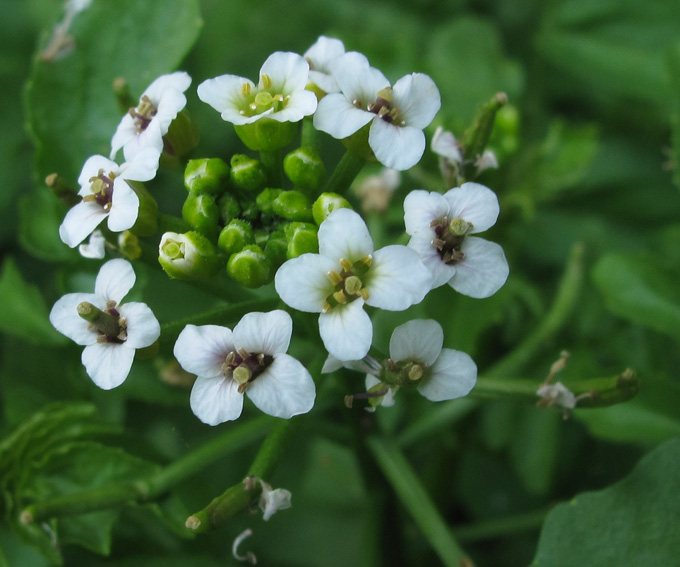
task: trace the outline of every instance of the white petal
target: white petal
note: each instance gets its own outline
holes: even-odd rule
[[[132,265],[127,260],[121,259],[114,259],[107,262],[101,267],[96,279],[95,286],[95,294],[99,295],[107,300],[113,300],[118,304],[134,285],[136,278]]]
[[[420,73],[413,73],[398,80],[393,87],[393,96],[394,104],[399,108],[401,116],[408,125],[422,130],[429,125],[441,107],[441,100],[439,92],[433,80],[427,75]]]
[[[425,137],[422,130],[409,126],[399,126],[388,123],[380,119],[375,119],[371,125],[369,132],[369,144],[374,153],[377,160],[385,166],[397,170],[406,170],[417,164],[424,152],[426,145]]]
[[[97,227],[109,214],[104,208],[94,201],[83,201],[71,208],[67,213],[62,223],[59,228],[59,234],[62,241],[72,248],[78,245],[94,231]]]
[[[344,208],[334,210],[321,224],[318,231],[319,255],[338,261],[344,259],[353,262],[372,254],[374,249],[372,240],[365,222],[358,213],[350,209]]]
[[[318,130],[325,132],[337,139],[342,139],[351,135],[376,118],[376,114],[357,108],[350,100],[340,93],[333,93],[325,96],[319,101],[313,121],[314,127]]]
[[[447,264],[443,262],[439,253],[432,243],[434,236],[434,232],[422,231],[413,235],[408,243],[408,247],[414,250],[418,255],[420,260],[432,275],[431,290],[448,283],[454,276],[456,272],[456,265],[452,264]]]
[[[358,299],[348,304],[339,306],[326,313],[322,313],[319,318],[319,328],[321,337],[327,351],[340,360],[358,360],[366,356],[371,346],[373,331],[370,318],[363,308],[363,299]]]
[[[373,253],[373,261],[365,282],[369,295],[366,304],[386,310],[400,311],[420,302],[431,289],[432,277],[429,271],[421,262],[416,251],[402,245],[389,245]]]
[[[456,263],[456,272],[453,278],[449,281],[449,285],[462,294],[475,298],[485,298],[491,296],[503,286],[509,274],[509,267],[501,246],[477,237],[467,237],[462,246],[461,250],[465,255],[464,259]]]
[[[431,148],[433,152],[453,163],[458,164],[462,163],[463,159],[458,143],[455,137],[450,131],[445,131],[440,125],[436,130],[431,142]]]
[[[126,319],[127,337],[125,344],[127,347],[135,349],[144,348],[153,344],[160,337],[160,326],[158,321],[149,307],[145,303],[131,302],[120,306],[119,313]]]
[[[125,180],[121,178],[115,178],[111,207],[107,224],[109,229],[114,232],[120,232],[132,228],[137,220],[139,209],[139,197]]]
[[[93,259],[103,259],[105,256],[105,248],[106,240],[101,231],[96,229],[90,236],[88,243],[83,243],[79,245],[79,252],[84,258]]]
[[[282,488],[271,490],[270,486],[265,487],[265,483],[260,480],[262,487],[262,494],[258,503],[258,505],[263,512],[263,520],[266,521],[277,511],[291,508],[291,492]]]
[[[317,40],[304,54],[304,56],[310,64],[310,72],[309,79],[327,93],[335,92],[340,89],[331,73],[329,63],[346,52],[343,42],[339,39],[326,37],[322,35]]]
[[[404,214],[405,230],[407,234],[412,235],[420,231],[428,231],[434,235],[434,233],[430,225],[433,220],[439,219],[445,217],[449,214],[449,205],[443,195],[435,192],[429,192],[422,190],[414,190],[407,195],[404,201]]]
[[[250,353],[262,353],[270,355],[285,353],[288,349],[292,333],[292,319],[288,313],[282,310],[277,310],[267,313],[255,312],[247,313],[233,329],[233,341],[236,349],[242,348]]]
[[[437,321],[430,319],[415,319],[397,327],[391,336],[389,350],[391,359],[396,362],[409,360],[420,362],[430,367],[434,364],[441,352],[444,338],[442,327]]]
[[[238,392],[238,383],[231,379],[226,379],[222,376],[212,377],[199,376],[193,386],[190,397],[190,405],[193,412],[203,423],[214,426],[227,421],[235,420],[241,415],[243,406],[243,394]]]
[[[174,346],[173,354],[185,371],[201,376],[222,376],[222,366],[228,353],[236,350],[233,343],[232,332],[229,328],[213,325],[198,326],[192,325],[187,325],[180,334]]]
[[[187,90],[191,83],[191,77],[185,71],[178,71],[173,73],[162,75],[153,81],[143,93],[146,96],[157,105],[166,91],[178,91],[182,93]]]
[[[155,178],[159,165],[159,160],[162,149],[162,137],[157,129],[159,127],[150,125],[145,132],[154,133],[157,140],[161,140],[156,145],[152,144],[139,150],[130,161],[126,161],[120,168],[120,178],[135,181],[148,181]]]
[[[264,89],[262,75],[267,75],[272,83],[271,88],[265,89],[273,94],[278,94],[289,95],[300,90],[304,90],[308,82],[309,70],[309,64],[303,57],[296,53],[279,51],[271,54],[264,63],[260,70],[260,80],[258,86],[260,90]]]
[[[472,389],[476,383],[477,375],[477,367],[471,357],[465,353],[450,349],[443,349],[437,361],[431,369],[431,375],[421,381],[418,385],[418,389],[423,396],[432,401],[441,401],[454,399],[467,395]]]
[[[461,218],[473,224],[472,233],[478,233],[486,230],[495,224],[500,211],[497,197],[491,189],[478,183],[468,182],[459,187],[449,190],[444,196],[450,207],[450,218]]]
[[[78,179],[78,183],[81,187],[81,195],[83,189],[86,189],[85,194],[91,194],[90,186],[91,184],[90,179],[93,177],[97,177],[100,170],[103,170],[104,174],[107,175],[111,172],[117,175],[119,171],[119,168],[118,164],[100,155],[93,155],[85,163]]]
[[[328,273],[332,270],[336,271],[340,269],[338,262],[317,254],[308,253],[287,261],[279,268],[275,276],[275,287],[276,291],[284,302],[291,307],[298,310],[308,312],[321,312],[328,296],[335,290],[328,277]]]
[[[114,160],[116,155],[120,149],[133,140],[134,140],[137,135],[137,129],[135,125],[134,118],[129,114],[125,114],[122,118],[112,138],[111,143],[112,148],[110,155],[111,160]]]
[[[72,340],[77,344],[83,346],[94,344],[97,340],[98,334],[95,330],[88,329],[89,323],[79,316],[77,310],[77,306],[83,302],[87,302],[91,303],[100,309],[106,308],[106,302],[104,298],[96,294],[80,293],[72,293],[61,297],[54,305],[50,313],[49,318],[50,322],[58,331]]]
[[[356,101],[358,106],[365,109],[369,103],[374,103],[380,90],[390,86],[389,82],[380,71],[370,66],[368,60],[363,54],[356,52],[348,52],[334,60],[331,64],[331,69],[341,91],[350,102]]]
[[[280,122],[299,122],[303,117],[308,116],[313,114],[317,108],[317,98],[315,94],[310,91],[303,90],[295,92],[291,95],[285,108],[277,112],[272,113],[269,117]]]
[[[394,405],[395,389],[391,387],[388,387],[387,392],[382,398],[379,405],[386,407],[390,407]],[[365,385],[367,391],[380,383],[379,379],[373,375],[367,374],[365,380]]]
[[[127,348],[124,344],[108,343],[95,343],[84,348],[81,359],[87,373],[95,384],[103,390],[109,390],[119,386],[126,380],[132,365],[135,353],[135,349]]]
[[[263,373],[250,383],[246,391],[247,395],[260,410],[272,416],[287,419],[295,415],[306,413],[312,409],[315,399],[315,387],[313,379],[305,367],[297,359],[282,353],[275,356],[273,362]]]
[[[242,93],[244,84],[248,84],[252,92],[256,89],[254,83],[248,79],[233,75],[223,75],[205,81],[200,84],[197,89],[198,96],[200,100],[208,104],[218,111],[222,113],[229,110],[237,113],[246,102]]]

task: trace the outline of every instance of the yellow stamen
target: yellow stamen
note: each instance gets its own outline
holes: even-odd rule
[[[251,84],[246,82],[247,83],[243,83],[241,90],[241,93],[244,98],[246,98],[250,97],[252,89]]]
[[[272,88],[272,81],[268,74],[262,74],[261,77],[261,81],[263,88],[268,89]]]

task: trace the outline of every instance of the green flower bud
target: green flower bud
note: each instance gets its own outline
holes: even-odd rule
[[[159,246],[159,262],[166,273],[173,278],[183,280],[197,280],[206,279],[215,275],[219,270],[221,262],[209,240],[199,233],[191,231],[184,234],[168,232],[162,236]]]
[[[226,193],[219,197],[217,202],[220,213],[220,216],[223,224],[227,224],[232,220],[239,217],[241,210],[238,200],[231,193]]]
[[[314,148],[307,146],[303,146],[286,155],[283,162],[284,170],[285,174],[297,188],[308,193],[315,191],[320,187],[322,181],[325,176],[325,166],[318,153]]]
[[[118,236],[118,245],[121,253],[126,257],[133,260],[141,257],[142,250],[139,244],[139,238],[128,230],[121,232]]]
[[[345,198],[338,194],[334,193],[322,193],[315,201],[312,207],[313,220],[319,225],[327,218],[332,211],[341,208],[347,208],[352,209],[351,205]]]
[[[276,189],[268,188],[260,192],[256,198],[256,203],[257,207],[262,213],[272,215],[274,214],[273,203],[278,196],[284,191],[280,189]]]
[[[317,235],[318,229],[314,224],[301,222],[292,222],[284,226],[284,231],[287,241],[287,246],[286,255],[288,259],[297,257],[305,253],[318,253],[318,239]]]
[[[230,171],[229,165],[220,158],[203,158],[189,161],[186,167],[184,175],[184,182],[185,186],[190,192],[198,194],[206,193],[216,197],[223,193],[226,188],[226,180],[228,179]]]
[[[252,227],[248,222],[238,219],[233,219],[224,228],[221,232],[218,239],[218,247],[228,255],[231,255],[242,250],[247,245],[255,244],[255,239]]]
[[[278,269],[288,258],[287,254],[288,244],[285,234],[281,231],[276,231],[271,233],[264,247],[264,252],[266,256],[270,261],[273,268]]]
[[[263,151],[270,152],[283,147],[291,143],[297,132],[297,123],[289,122],[280,122],[266,118],[262,118],[253,123],[244,125],[238,125],[234,126],[236,132],[239,137],[248,148],[255,151]]]
[[[309,200],[302,192],[294,190],[281,192],[272,202],[272,208],[275,214],[288,220],[295,221],[312,221],[312,208]]]
[[[253,192],[262,188],[265,184],[267,179],[267,175],[261,162],[246,155],[240,154],[236,154],[231,159],[231,171],[230,176],[233,184],[238,188],[249,192]]]
[[[163,157],[170,158],[171,161],[176,161],[184,157],[193,149],[197,146],[200,138],[198,130],[186,110],[181,110],[170,124],[167,134],[163,138],[165,143],[164,146]]]
[[[235,280],[250,288],[257,288],[270,282],[273,275],[270,262],[260,247],[256,245],[248,245],[239,252],[232,254],[227,263],[227,272],[230,277]]]
[[[216,238],[219,230],[218,223],[220,216],[220,211],[213,196],[206,194],[201,194],[189,193],[182,208],[182,217],[191,227],[212,240]]]
[[[156,233],[158,229],[158,203],[141,182],[127,180],[127,182],[137,195],[139,199],[139,206],[137,219],[130,231],[134,234],[141,237],[150,236]]]

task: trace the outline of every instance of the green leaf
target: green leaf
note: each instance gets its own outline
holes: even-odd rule
[[[197,0],[119,0],[115,2],[94,0],[90,6],[74,17],[68,33],[74,40],[73,50],[54,57],[46,56],[49,46],[44,46],[41,56],[36,59],[26,91],[26,102],[29,129],[36,147],[36,166],[38,179],[56,171],[74,183],[86,158],[95,154],[108,155],[112,136],[121,117],[112,89],[113,79],[123,77],[128,81],[131,93],[136,98],[157,76],[175,69],[196,40],[202,24]]]
[[[638,567],[642,565],[675,565],[680,554],[680,540],[677,536],[677,529],[680,524],[680,477],[677,473],[680,466],[680,439],[674,439],[657,448],[642,459],[630,475],[620,482],[602,491],[580,494],[568,503],[559,504],[549,515],[542,531],[533,567],[570,567],[576,565],[615,565],[619,567]]]
[[[56,331],[49,322],[48,311],[43,298],[37,288],[25,282],[12,258],[7,258],[3,264],[0,276],[0,296],[2,300],[0,304],[0,330],[8,334],[23,338],[35,344],[41,344],[58,345],[66,343],[67,339]]]
[[[671,126],[671,164],[673,167],[673,179],[676,186],[680,189],[680,43],[677,43],[668,50],[666,60],[668,73],[670,78],[671,90],[670,98],[672,103]]]
[[[19,202],[19,239],[22,246],[28,253],[44,261],[53,262],[63,261],[79,257],[77,252],[68,248],[59,238],[59,227],[66,213],[66,207],[44,186],[22,196]]]
[[[593,270],[592,275],[595,284],[603,296],[607,306],[611,312],[629,321],[669,335],[680,341],[680,291],[677,284],[677,278],[663,269],[657,259],[648,255],[619,254],[606,255],[598,261]]]

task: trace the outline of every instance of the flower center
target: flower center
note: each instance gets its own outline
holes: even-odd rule
[[[134,121],[134,124],[137,130],[138,134],[144,131],[157,113],[158,109],[149,98],[148,96],[143,95],[138,106],[130,108],[128,112]]]
[[[392,91],[392,87],[388,86],[378,92],[375,102],[367,104],[366,110],[373,113],[386,122],[400,126],[404,126],[406,124],[405,120],[401,117],[401,110],[394,104]],[[355,106],[357,103],[355,100]]]
[[[267,74],[261,75],[262,90],[254,92],[250,83],[243,83],[241,90],[242,97],[246,100],[246,107],[238,112],[243,116],[253,116],[261,114],[271,109],[275,112],[282,110],[287,106],[290,96],[286,96],[281,93],[272,93],[273,82]]]
[[[115,301],[109,300],[104,310],[100,310],[95,306],[88,302],[83,302],[78,305],[77,309],[79,316],[89,322],[88,329],[98,332],[97,342],[102,343],[109,343],[122,344],[127,338],[127,327],[125,318],[121,317]]]
[[[231,377],[239,384],[238,389],[239,393],[243,393],[251,383],[271,365],[273,361],[273,356],[260,353],[250,353],[241,348],[236,351],[232,351],[228,353],[222,366],[222,374],[226,377]]]
[[[435,235],[432,244],[436,249],[444,263],[452,265],[464,259],[465,255],[461,250],[461,248],[466,236],[473,228],[472,224],[459,217],[450,220],[447,216],[433,220],[429,225],[434,229]]]
[[[402,386],[416,382],[424,377],[427,365],[417,361],[407,360],[396,362],[389,358],[385,362],[384,371],[379,375],[382,382],[395,386]]]
[[[328,295],[323,307],[323,313],[328,312],[338,305],[349,303],[360,297],[367,301],[369,295],[369,291],[364,285],[362,279],[368,271],[372,262],[371,256],[367,256],[353,263],[341,258],[340,263],[342,270],[339,272],[332,270],[328,273],[328,277],[335,289],[332,293]]]
[[[163,253],[171,260],[180,260],[184,259],[185,255],[185,243],[176,241],[171,239],[167,239],[163,245],[162,248]]]
[[[83,198],[83,201],[95,201],[106,210],[110,210],[112,201],[113,189],[113,181],[117,175],[110,171],[107,176],[104,174],[104,170],[100,169],[97,175],[90,178],[89,181],[91,183],[90,188],[92,195],[88,195]]]

